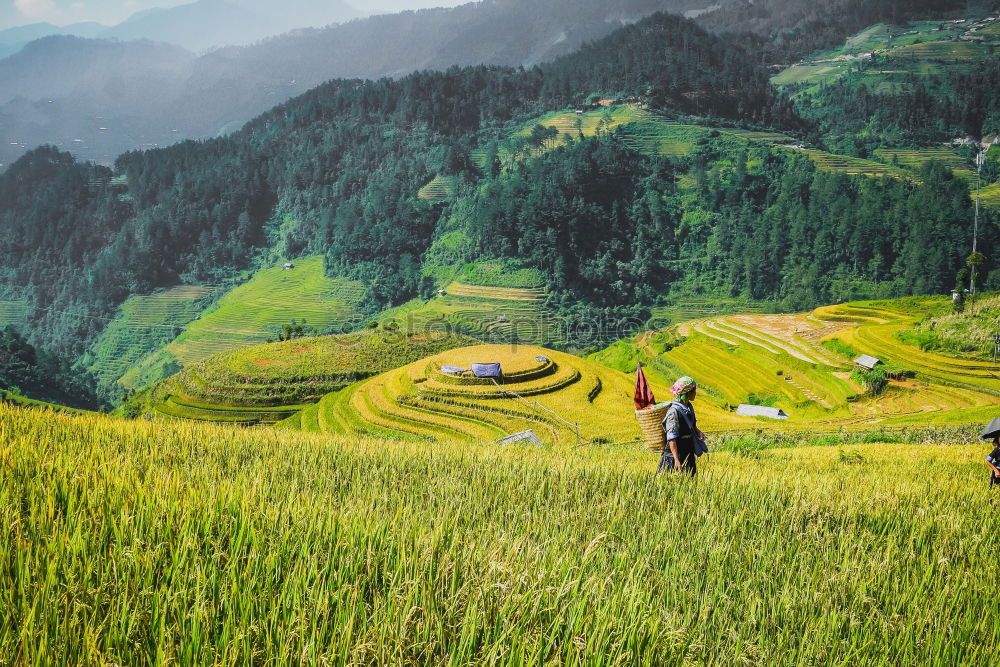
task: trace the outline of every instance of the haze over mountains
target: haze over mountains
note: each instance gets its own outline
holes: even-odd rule
[[[343,0],[319,4],[303,0],[202,0],[170,9],[145,11],[112,29],[117,41],[57,35],[39,39],[0,63],[0,170],[36,145],[52,144],[81,158],[109,165],[117,155],[129,150],[168,145],[184,139],[216,136],[235,130],[259,114],[330,79],[396,77],[418,70],[484,64],[531,66],[560,56],[658,10],[685,14],[716,33],[740,33],[746,48],[766,64],[785,63],[868,25],[900,14],[948,11],[964,3],[921,0],[837,0],[821,5],[804,0],[485,0],[450,8],[427,9],[375,16],[328,27],[296,30],[246,46],[227,46],[200,55],[175,44],[183,41],[192,47],[240,40],[240,30],[270,30],[270,35],[293,26],[347,19],[361,12]],[[105,34],[94,23],[64,27],[90,37]],[[23,37],[44,32],[44,26],[26,26],[5,32]],[[379,3],[355,1],[364,11],[375,12]],[[159,43],[125,41],[141,34]]]
[[[184,138],[202,138],[230,131],[273,106],[333,78],[399,76],[417,70],[479,64],[532,65],[569,53],[586,41],[600,38],[618,27],[660,10],[679,12],[707,9],[709,0],[552,0],[543,4],[529,0],[491,0],[454,7],[375,16],[321,29],[299,30],[249,46],[222,48],[200,56],[173,46],[49,36],[0,61],[0,163],[8,164],[35,145],[50,143],[81,157],[107,164],[125,150],[169,144]],[[225,0],[203,0],[195,5],[139,15],[116,28],[122,40],[141,33],[140,26],[157,26],[165,36],[170,30],[185,31],[184,25],[204,25],[206,32],[192,30],[188,39],[207,39],[227,21],[217,18],[166,20],[195,10],[248,17],[247,7],[260,11],[268,4],[260,0],[242,0],[239,6]],[[307,0],[290,0],[288,13],[323,20]],[[338,1],[325,6],[324,13],[341,6],[345,17],[352,9]]]
[[[11,56],[33,40],[53,35],[68,35],[90,38],[113,39],[124,41],[145,39],[173,44],[195,52],[201,52],[222,46],[247,44],[295,29],[309,27],[320,27],[366,16],[368,12],[357,9],[342,0],[330,0],[320,3],[298,0],[278,3],[271,0],[198,0],[173,7],[156,7],[139,11],[117,24],[108,26],[95,21],[73,23],[61,27],[45,21],[0,30],[0,57]]]

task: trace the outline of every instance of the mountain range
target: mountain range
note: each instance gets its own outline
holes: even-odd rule
[[[184,139],[210,137],[234,130],[258,114],[329,79],[398,76],[421,69],[442,69],[455,65],[488,64],[530,66],[571,52],[585,42],[600,38],[616,28],[659,10],[680,11],[694,9],[708,0],[551,0],[542,4],[528,0],[492,0],[445,9],[432,9],[377,16],[320,29],[299,30],[247,46],[221,48],[199,56],[175,48],[102,40],[83,40],[66,36],[47,37],[0,62],[0,163],[8,163],[35,145],[53,144],[83,158],[108,164],[123,151],[168,144]],[[156,94],[133,94],[128,82],[145,70]],[[219,0],[202,0],[199,7],[232,7]]]
[[[264,0],[197,0],[189,3],[167,8],[155,8],[139,11],[117,25],[109,26],[94,22],[86,22],[60,26],[42,22],[0,30],[0,58],[15,54],[33,40],[54,35],[64,35],[125,41],[142,39],[173,44],[198,53],[223,46],[247,44],[299,28],[320,27],[368,15],[341,0],[331,0],[320,3],[292,0],[278,4]]]

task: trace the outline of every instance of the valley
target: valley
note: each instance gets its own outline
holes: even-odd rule
[[[173,44],[49,36],[0,61],[0,163],[0,533],[0,665],[258,664],[387,665],[982,665],[1000,653],[992,579],[1000,538],[989,518],[997,503],[993,427],[1000,401],[1000,3],[947,0],[494,1],[383,14],[195,55]],[[267,2],[201,2],[145,13],[131,27],[221,45]],[[264,30],[351,9],[292,0]],[[673,384],[692,404],[707,452],[680,408],[663,421]],[[702,452],[669,469],[669,446]],[[71,144],[32,139],[72,130]]]

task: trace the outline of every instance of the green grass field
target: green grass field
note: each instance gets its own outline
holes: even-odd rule
[[[0,406],[0,531],[0,659],[9,664],[451,664],[816,664],[990,664],[1000,650],[992,572],[1000,546],[1000,535],[987,518],[997,495],[986,487],[983,445],[839,444],[835,436],[822,446],[764,449],[745,438],[699,462],[698,480],[654,475],[656,456],[632,447],[520,448],[395,441],[59,415]]]
[[[260,271],[246,283],[232,290],[221,298],[216,309],[203,314],[187,326],[183,332],[165,348],[181,365],[186,366],[216,354],[277,339],[282,326],[294,320],[320,333],[338,331],[358,325],[360,317],[354,307],[363,295],[364,284],[341,279],[331,280],[323,274],[323,257],[315,256],[295,260],[293,270],[284,270],[281,265]]]
[[[213,293],[210,289],[198,286],[179,286],[150,295],[130,297],[120,308],[115,320],[111,322],[78,363],[96,377],[100,386],[106,390],[117,383],[125,390],[139,389],[142,385],[135,381],[139,377],[133,373],[124,382],[120,381],[147,357],[155,353],[174,339],[182,328],[194,320],[204,307],[204,301]],[[147,384],[161,378],[153,377],[147,379]]]

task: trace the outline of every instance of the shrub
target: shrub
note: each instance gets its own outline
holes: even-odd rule
[[[851,376],[852,380],[865,387],[866,391],[869,395],[874,396],[881,394],[885,390],[888,385],[888,378],[884,369],[880,368],[869,370],[856,369]]]

